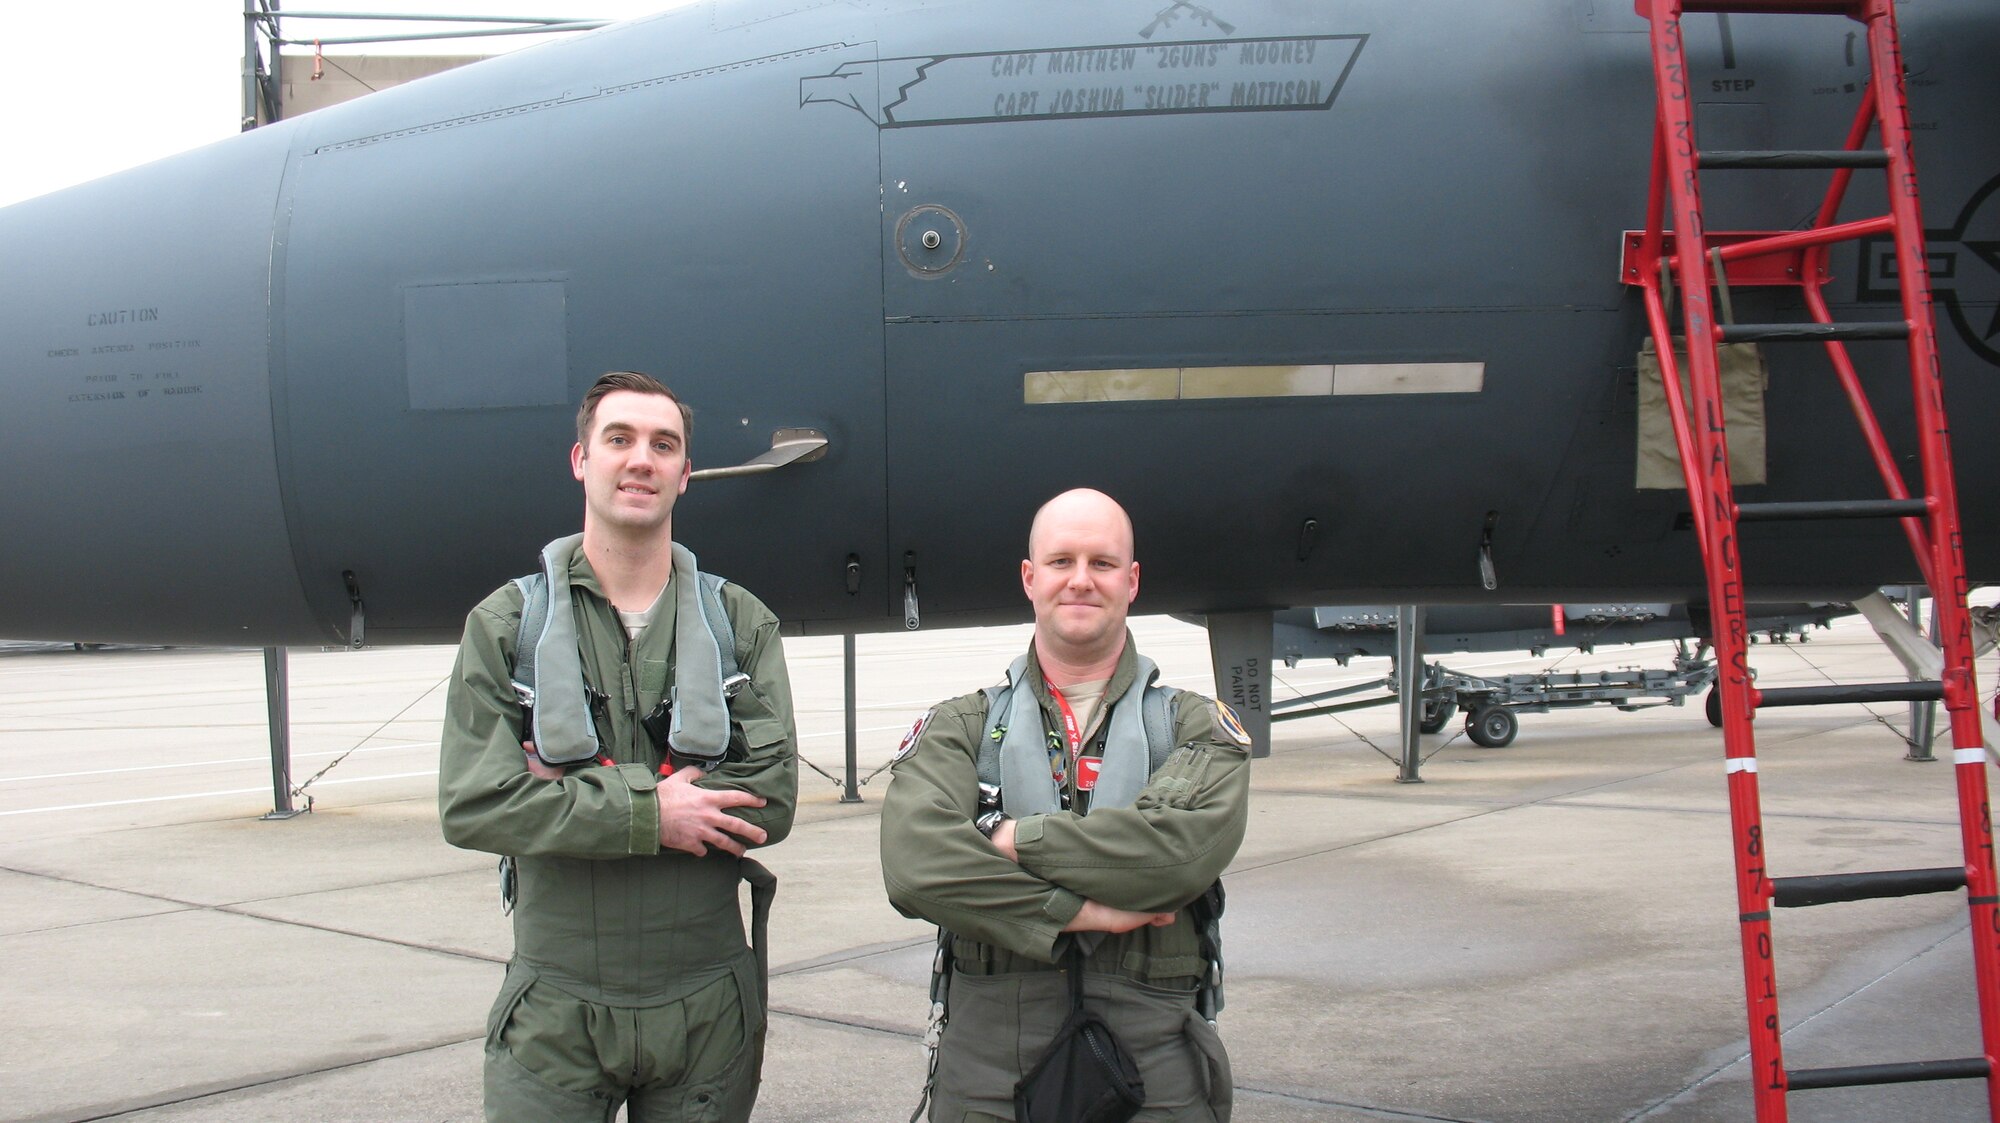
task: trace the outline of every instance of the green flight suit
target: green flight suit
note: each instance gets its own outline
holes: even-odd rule
[[[659,846],[658,753],[639,723],[673,684],[676,596],[670,583],[646,628],[631,642],[580,549],[569,568],[581,654],[601,748],[616,764],[575,766],[560,780],[538,779],[525,768],[523,712],[510,682],[523,598],[510,582],[470,612],[447,698],[439,777],[442,830],[451,844],[516,857],[515,952],[488,1024],[485,1085],[488,1120],[608,1120],[627,1100],[632,1121],[747,1121],[756,1095],[764,1024],[759,967],[745,940],[738,902],[743,862],[724,852],[698,857]],[[796,740],[789,683],[775,616],[747,591],[725,584],[721,599],[734,628],[737,663],[751,681],[729,701],[731,736],[726,759],[699,785],[746,791],[764,798],[764,807],[732,809],[777,842],[788,835],[796,802]]]
[[[1003,856],[973,824],[978,808],[977,756],[988,713],[983,691],[938,704],[895,762],[881,817],[884,878],[890,901],[902,914],[933,921],[953,935],[948,1022],[939,1049],[931,1119],[940,1123],[1013,1119],[1012,1087],[1041,1054],[1069,1008],[1068,990],[1056,965],[1058,937],[1088,899],[1126,910],[1179,912],[1173,925],[1104,936],[1086,960],[1086,1003],[1102,1015],[1136,1056],[1149,1098],[1138,1120],[1226,1121],[1233,1093],[1225,1054],[1213,1029],[1193,1008],[1194,990],[1204,968],[1198,932],[1188,908],[1232,860],[1246,830],[1250,752],[1223,731],[1211,700],[1182,690],[1173,697],[1174,750],[1129,807],[1088,811],[1088,794],[1074,791],[1075,768],[1068,769],[1070,810],[1022,818],[1015,827],[1018,863]],[[1103,697],[1102,707],[1140,704],[1135,652],[1130,636]],[[1046,733],[1062,725],[1031,647],[1025,683],[1039,700]],[[1082,751],[1101,756],[1108,717]]]

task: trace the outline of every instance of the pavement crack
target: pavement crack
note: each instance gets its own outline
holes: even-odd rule
[[[1422,1123],[1485,1123],[1478,1118],[1453,1115],[1442,1115],[1384,1107],[1337,1099],[1312,1096],[1257,1087],[1238,1081],[1234,1087],[1237,1096],[1248,1094],[1281,1100],[1291,1103],[1339,1108],[1386,1120],[1418,1121]]]
[[[198,1103],[202,1101],[278,1085],[370,1064],[439,1050],[482,1040],[482,1035],[436,1041],[294,1072],[274,1074],[233,1084],[164,1095],[125,1106],[113,1107],[96,1114],[64,1116],[73,1123],[94,1123],[99,1120],[117,1119],[172,1106]]]
[[[26,877],[171,904],[179,908],[174,911],[197,910],[212,907],[198,902],[185,900],[150,892],[100,884],[59,874],[11,866],[0,866],[0,872],[14,873]],[[102,923],[106,919],[125,919],[125,917],[102,919],[79,923]],[[79,925],[57,925],[54,929],[74,927]]]
[[[790,1017],[819,1024],[862,1030],[878,1034],[914,1041],[921,1040],[923,1032],[872,1020],[853,1017],[836,1017],[807,1011],[773,1002],[768,1009],[770,1014]]]
[[[213,906],[208,910],[266,922],[350,937],[386,945],[433,953],[457,959],[498,964],[505,964],[509,957],[403,939],[260,913],[241,906]]]
[[[255,911],[251,906],[267,900],[281,900],[285,897],[261,898],[255,901],[218,905],[169,897],[160,894],[111,886],[51,873],[0,865],[0,871],[105,892],[114,893],[173,906],[153,912],[124,914],[37,929],[30,929],[4,934],[15,936],[192,912],[221,913],[248,919],[318,931],[480,962],[505,963],[507,957],[395,938],[328,925],[308,922]]]
[[[1783,1038],[1795,1033],[1821,1018],[1830,1014],[1924,957],[1938,951],[1945,943],[1966,934],[1970,921],[1963,925],[1952,926],[1944,935],[1905,957],[1872,978],[1814,1010],[1781,1029],[1781,1051]],[[1623,1123],[1632,1123],[1654,1117],[1671,1108],[1686,1103],[1689,1097],[1720,1079],[1731,1070],[1749,1063],[1752,1055],[1748,1049],[1740,1049],[1726,1060],[1713,1065],[1677,1091],[1657,1099],[1625,1117]]]
[[[773,978],[810,972],[826,967],[843,965],[885,954],[892,954],[919,948],[935,947],[936,938],[926,938],[921,940],[896,941],[867,945],[807,960],[772,968],[769,972]]]

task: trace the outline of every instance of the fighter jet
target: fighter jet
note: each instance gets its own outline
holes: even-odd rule
[[[1250,619],[1268,644],[1268,610],[1306,604],[1701,601],[1704,582],[1682,492],[1638,487],[1645,315],[1620,275],[1621,232],[1644,224],[1654,93],[1643,20],[1622,0],[1284,2],[713,0],[500,56],[0,211],[0,583],[0,635],[23,639],[280,644],[439,642],[455,638],[466,609],[577,519],[565,458],[579,392],[606,369],[656,373],[693,403],[695,467],[748,469],[696,481],[675,528],[708,567],[758,591],[793,629],[818,633],[1015,620],[1024,612],[1013,575],[1033,507],[1066,486],[1107,489],[1135,516],[1145,610]],[[1950,412],[1972,431],[1999,412],[2000,13],[1980,0],[1928,0],[1901,10]],[[1691,15],[1684,22],[1705,144],[1742,147],[1844,133],[1869,74],[1848,20]],[[1767,502],[1881,491],[1822,355],[1786,348],[1762,359],[1763,473],[1737,493]],[[1893,525],[1790,522],[1748,527],[1742,547],[1766,601],[1918,579]],[[1787,229],[1812,218],[1826,172],[1712,180],[1709,212],[1735,229]],[[1973,577],[2000,566],[2000,448],[1959,440],[1958,483]],[[1873,320],[1895,299],[1886,242],[1836,251],[1837,315]],[[1892,342],[1854,345],[1897,456],[1911,456],[1909,377]],[[1800,318],[1794,291],[1739,290],[1745,320]],[[1881,177],[1858,182],[1852,207],[1880,211]]]

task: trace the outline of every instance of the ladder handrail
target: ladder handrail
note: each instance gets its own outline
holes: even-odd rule
[[[1963,549],[1934,317],[1900,46],[1892,0],[1867,0],[1867,38],[1880,134],[1889,156],[1889,201],[1896,219],[1895,244],[1903,312],[1911,327],[1908,346],[1925,487],[1932,504],[1929,523],[1933,573],[1950,586],[1932,588],[1944,658],[1944,702],[1953,734],[1954,771],[1959,791],[1961,840],[1967,868],[1970,920],[1983,1045],[1989,1064],[2000,1064],[2000,1002],[1992,1001],[2000,986],[2000,900],[1996,900],[1993,842],[1974,666]],[[1989,1081],[1989,1113],[2000,1123],[2000,1098]]]
[[[1675,268],[1687,345],[1692,418],[1679,418],[1692,432],[1692,459],[1683,454],[1682,466],[1706,563],[1703,568],[1710,605],[1725,744],[1725,772],[1731,813],[1736,891],[1750,1033],[1754,1097],[1759,1119],[1784,1120],[1785,1091],[1769,913],[1771,890],[1763,862],[1763,830],[1750,725],[1751,707],[1743,585],[1726,442],[1720,438],[1723,420],[1713,312],[1697,170],[1692,97],[1680,31],[1680,0],[1653,0],[1648,29],[1658,108],[1653,194],[1663,194],[1672,217],[1677,249]],[[1671,335],[1655,349],[1671,352]]]

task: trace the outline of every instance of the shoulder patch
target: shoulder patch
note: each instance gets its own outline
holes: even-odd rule
[[[935,709],[926,712],[916,722],[900,743],[892,759],[891,763],[901,760],[912,752],[935,713]]]
[[[1242,747],[1251,747],[1252,739],[1236,714],[1225,702],[1218,700],[1214,702],[1215,712],[1215,724],[1225,737]]]

